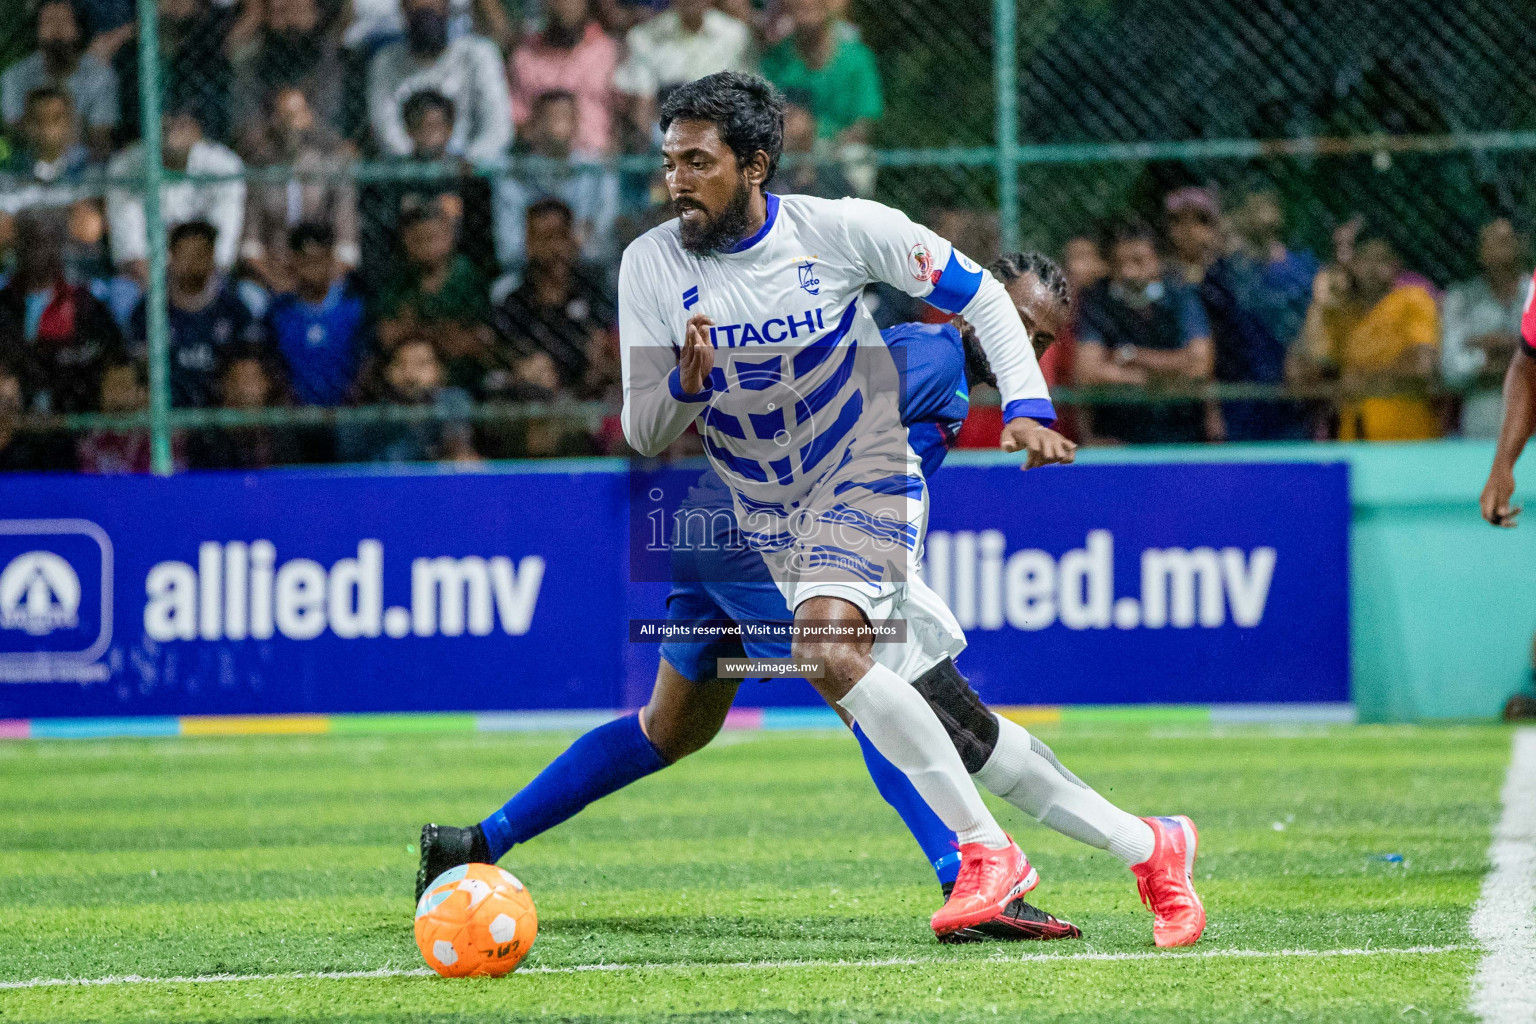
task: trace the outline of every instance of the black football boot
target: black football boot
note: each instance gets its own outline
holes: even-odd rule
[[[1013,900],[993,918],[942,937],[938,941],[948,944],[958,944],[993,941],[1045,941],[1082,938],[1082,932],[1078,927],[1034,906],[1020,897]],[[944,888],[946,899],[951,884],[945,884]]]
[[[428,823],[422,827],[420,838],[420,857],[415,886],[415,899],[418,903],[427,886],[443,872],[464,864],[490,862],[489,850],[483,833],[478,825],[462,828]]]

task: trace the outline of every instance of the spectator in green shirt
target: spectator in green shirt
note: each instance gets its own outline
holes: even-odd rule
[[[785,7],[794,27],[792,33],[763,56],[761,63],[763,74],[782,90],[808,93],[820,138],[840,144],[868,142],[869,124],[883,114],[880,77],[873,52],[859,38],[856,28],[834,17],[828,0],[788,0]]]
[[[406,211],[400,218],[400,239],[406,258],[405,265],[379,291],[377,335],[381,346],[387,353],[408,337],[421,335],[430,338],[447,371],[448,383],[477,395],[480,391],[491,347],[491,313],[487,283],[466,257],[457,251],[453,223],[433,204]]]

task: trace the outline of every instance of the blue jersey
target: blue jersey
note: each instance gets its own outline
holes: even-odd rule
[[[171,403],[178,407],[210,407],[218,404],[217,376],[226,353],[236,346],[261,343],[262,327],[232,288],[221,284],[206,305],[195,311],[184,310],[171,302],[168,312]],[[145,299],[140,301],[131,318],[130,333],[138,352],[147,348],[147,312]]]
[[[303,404],[329,406],[341,404],[346,398],[355,380],[365,349],[365,307],[361,295],[344,280],[335,283],[320,304],[311,304],[292,294],[279,295],[273,302],[267,314],[268,333],[286,362],[295,397]]]
[[[732,621],[789,622],[793,617],[761,556],[742,541],[732,514],[709,515],[710,538],[696,547],[674,547],[672,558],[672,589],[667,602],[668,620],[680,622]],[[956,429],[969,411],[963,344],[958,330],[951,325],[903,323],[880,332],[901,371],[902,419],[908,430],[908,442],[921,460],[925,478],[940,468]],[[716,659],[746,655],[756,658],[788,657],[788,640],[770,637],[743,641],[725,640],[712,643],[664,642],[660,656],[686,677],[697,682],[713,678]],[[681,506],[686,510],[730,512],[733,507],[731,491],[712,468],[701,476]]]
[[[965,365],[964,348],[960,333],[952,324],[903,323],[881,332],[900,372],[902,391],[902,419],[908,430],[908,442],[921,460],[925,478],[938,470],[952,440],[968,413],[969,391],[964,371]]]

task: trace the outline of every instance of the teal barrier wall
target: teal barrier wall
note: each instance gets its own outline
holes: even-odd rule
[[[1079,461],[1084,464],[1256,461],[1347,462],[1351,467],[1352,529],[1351,535],[1352,689],[1360,720],[1375,722],[1494,717],[1510,694],[1529,685],[1531,638],[1536,625],[1536,519],[1515,530],[1496,530],[1479,519],[1477,501],[1493,456],[1492,442],[1445,441],[1424,443],[1300,444],[1084,450]],[[1536,459],[1527,457],[1516,470],[1522,494],[1536,494]],[[1011,457],[985,453],[955,453],[952,462],[1016,461]],[[1276,501],[1282,496],[1254,494],[1254,502]]]

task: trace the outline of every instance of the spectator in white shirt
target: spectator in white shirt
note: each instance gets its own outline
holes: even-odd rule
[[[334,232],[335,257],[351,269],[360,263],[357,199],[356,188],[344,176],[351,152],[317,117],[304,90],[296,85],[278,89],[269,100],[267,128],[247,156],[258,166],[289,166],[296,173],[285,181],[264,180],[249,186],[242,248],[245,270],[275,295],[292,289],[288,236],[301,223],[322,222]]]
[[[709,0],[674,0],[671,8],[631,29],[626,36],[628,56],[614,74],[614,88],[627,99],[629,122],[647,136],[656,116],[656,105],[672,88],[719,71],[756,71],[757,55],[750,26],[712,6]]]
[[[496,161],[504,156],[512,138],[511,103],[501,53],[494,42],[474,34],[449,40],[449,0],[405,0],[406,38],[384,46],[373,59],[369,76],[369,104],[373,135],[378,148],[387,155],[408,156],[414,147],[404,122],[403,105],[412,94],[427,90],[439,92],[453,102],[457,116],[449,153],[475,163]]]
[[[1461,433],[1465,437],[1494,438],[1499,434],[1501,407],[1499,379],[1520,341],[1520,330],[1530,272],[1522,257],[1522,241],[1509,219],[1499,218],[1482,227],[1479,237],[1479,261],[1482,272],[1478,277],[1452,285],[1447,291],[1442,310],[1442,374],[1447,383],[1454,386],[1482,381],[1485,386],[1467,395],[1462,404]]]
[[[167,229],[194,220],[208,221],[216,229],[215,260],[219,271],[226,272],[235,265],[241,239],[247,188],[241,179],[212,183],[170,182],[161,187],[161,212]],[[228,147],[205,139],[199,118],[191,110],[182,108],[165,119],[162,158],[165,169],[190,175],[236,175],[243,172],[242,160]],[[116,187],[108,191],[108,214],[113,262],[120,272],[143,284],[147,277],[147,226],[141,187]],[[142,142],[116,156],[109,167],[109,177],[133,181],[143,174],[144,156]]]

